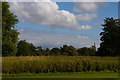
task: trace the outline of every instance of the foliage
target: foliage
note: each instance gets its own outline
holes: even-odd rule
[[[29,43],[24,40],[23,40],[19,41],[19,43],[17,45],[18,50],[16,55],[19,56],[32,56],[36,55],[36,49],[32,43]]]
[[[102,25],[103,27],[103,32],[100,33],[101,39],[99,39],[103,42],[99,45],[101,46],[98,48],[98,54],[96,55],[101,56],[120,56],[119,52],[120,54],[120,42],[119,44],[120,38],[120,19],[111,18],[107,18],[104,20],[104,24]]]
[[[51,50],[48,48],[47,47],[44,51],[44,55],[47,56],[49,56],[51,54]]]
[[[61,49],[57,48],[52,48],[51,51],[51,55],[61,55]]]
[[[0,0],[0,57],[2,53],[2,2]]]
[[[64,45],[62,46],[64,47],[58,48],[52,48],[51,50],[48,48],[44,49],[40,46],[35,47],[32,43],[29,43],[24,40],[21,40],[17,45],[18,50],[16,55],[19,56],[57,56],[62,55],[67,56],[82,56],[80,55],[85,56],[83,55],[88,56],[94,56],[95,52],[96,54],[96,49],[93,47],[87,48],[83,48],[77,49],[72,46]],[[79,55],[78,54],[79,52]]]
[[[17,52],[17,56],[57,56],[61,55],[68,56],[94,56],[96,52],[96,48],[93,46],[89,48],[83,48],[77,49],[72,46],[64,45],[62,46],[64,47],[58,48],[52,48],[51,50],[48,48],[44,49],[40,46],[35,47],[32,43],[29,43],[24,40],[21,40],[17,45],[18,51]]]
[[[44,51],[43,48],[41,46],[37,46],[36,49],[36,56],[43,56],[44,54],[43,55]]]
[[[28,57],[28,56],[26,57],[4,57],[2,58],[3,64],[2,63],[3,68],[2,69],[3,73],[15,74],[18,73],[40,73],[57,72],[78,72],[95,71],[114,71],[116,72],[120,70],[120,66],[117,65],[119,65],[118,62],[118,58],[120,57],[98,57],[82,56],[32,56]]]
[[[80,57],[81,56],[95,56],[96,52],[96,48],[94,47],[86,48],[88,47],[85,47],[77,49],[77,51]]]
[[[15,30],[14,29],[16,23],[17,25],[18,21],[18,20],[14,14],[9,10],[9,6],[7,2],[3,2],[2,5],[2,52],[3,54],[1,55],[6,56],[15,55],[17,51],[16,42],[17,44],[18,39],[18,35],[19,33]]]
[[[61,47],[62,54],[65,55],[70,56],[74,56],[78,55],[76,48],[75,48],[72,46],[63,45],[63,47]]]

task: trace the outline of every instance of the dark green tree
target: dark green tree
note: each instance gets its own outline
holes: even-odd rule
[[[36,48],[37,54],[36,52],[37,56],[43,56],[44,55],[44,51],[42,47],[41,46],[37,46]]]
[[[119,43],[120,39],[120,19],[111,18],[107,18],[104,20],[104,24],[102,25],[103,27],[103,32],[100,33],[101,38],[99,39],[102,41],[99,48],[98,49],[97,55],[100,56],[120,56],[120,41]]]
[[[80,57],[81,56],[95,56],[96,52],[96,50],[93,46],[89,48],[85,47],[77,49],[77,51]]]
[[[17,54],[15,55],[20,56],[36,56],[37,54],[36,55],[37,51],[36,53],[36,47],[31,43],[26,42],[25,40],[23,40],[19,41],[19,43],[17,45],[18,51],[17,49]]]
[[[73,56],[77,56],[78,54],[76,48],[75,48],[72,46],[63,45],[63,47],[61,47],[61,49],[62,55]]]
[[[51,55],[61,55],[61,50],[58,48],[52,48],[51,51]]]
[[[0,26],[0,56],[2,56],[2,31],[1,30],[2,28]]]
[[[79,56],[89,56],[88,48],[86,47],[84,47],[77,50],[77,51],[79,54]]]
[[[15,28],[15,24],[19,23],[18,22],[18,19],[16,18],[16,14],[15,16],[9,9],[9,6],[7,2],[2,2],[2,54],[3,56],[7,56],[16,55],[17,49],[16,44],[18,40],[18,35],[19,33],[13,28]]]
[[[48,48],[47,47],[44,51],[44,55],[46,56],[50,56],[51,52],[52,51]]]
[[[96,50],[96,46],[94,45],[89,48],[89,52],[90,56],[95,56],[97,51]]]

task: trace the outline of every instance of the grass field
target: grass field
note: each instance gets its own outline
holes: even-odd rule
[[[83,56],[29,56],[25,57],[2,57],[2,61],[1,60],[0,62],[2,62],[2,69],[3,74],[2,75],[3,79],[1,80],[33,80],[33,78],[36,80],[51,80],[55,79],[60,80],[96,80],[118,80],[118,73],[120,68],[119,65],[118,67],[119,63],[118,61],[119,57],[101,57]]]
[[[119,68],[120,69],[118,65],[119,65],[118,62],[118,57],[99,57],[83,56],[30,56],[28,57],[3,57],[2,60],[2,72],[5,74],[10,74],[27,73],[42,73],[59,72],[78,72],[99,71],[113,71],[118,72]]]
[[[69,72],[70,73],[67,72],[65,73],[27,73],[13,74],[3,74],[3,78],[118,78],[118,73],[116,72],[71,72],[73,73]]]

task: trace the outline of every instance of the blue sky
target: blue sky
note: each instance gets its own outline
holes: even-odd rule
[[[101,24],[103,24],[103,19],[105,19],[105,17],[118,17],[118,3],[116,2],[111,2],[99,3],[101,2],[95,3],[93,2],[89,3],[85,3],[61,2],[50,2],[50,4],[48,3],[31,3],[27,2],[29,3],[10,3],[10,9],[19,17],[17,18],[21,21],[15,26],[18,26],[14,29],[16,29],[21,33],[19,36],[19,37],[22,41],[24,39],[32,43],[37,46],[40,45],[46,48],[47,47],[51,48],[54,47],[60,47],[65,44],[70,45],[72,45],[77,48],[84,47],[89,47],[96,43],[96,46],[99,47],[100,40],[98,39],[100,38],[99,33],[103,30],[100,28],[102,28]]]

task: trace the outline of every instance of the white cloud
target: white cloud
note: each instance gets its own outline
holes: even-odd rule
[[[80,14],[76,15],[76,19],[79,21],[89,21],[97,17],[97,11],[100,6],[104,6],[107,4],[103,2],[94,2],[96,1],[92,2],[88,2],[90,1],[86,2],[82,1],[84,2],[76,2],[74,8],[72,9]],[[101,1],[103,0],[99,0],[97,1]]]
[[[82,26],[75,29],[78,29],[76,30],[87,29],[91,29],[92,27],[88,25],[83,26],[85,25]]]
[[[90,37],[86,36],[77,35],[76,37],[79,39],[88,39]]]
[[[74,11],[78,12],[82,12],[87,11],[94,12],[99,8],[97,7],[102,6],[106,4],[103,2],[91,2],[87,1],[89,2],[76,2],[75,4]],[[101,0],[99,0],[99,1],[100,1]]]
[[[76,3],[76,6],[74,7],[74,11],[78,12],[87,11],[95,11],[98,7],[96,3],[94,2],[80,2]]]
[[[66,44],[68,45],[72,45],[77,48],[84,47],[89,47],[95,43],[97,44],[97,47],[99,47],[99,38],[96,38],[83,35],[77,35],[79,34],[74,35],[62,34],[58,33],[60,34],[53,32],[39,31],[40,32],[34,31],[36,32],[31,32],[24,30],[24,32],[23,30],[19,36],[20,39],[24,40],[24,39],[28,41],[29,42],[33,43],[35,45],[40,45],[46,48],[47,47],[51,48],[56,47],[61,47],[61,46]]]
[[[97,15],[95,14],[82,14],[84,15],[80,14],[78,15],[76,15],[77,20],[84,21],[88,21],[92,20],[92,19],[97,17]]]
[[[30,3],[22,2],[13,2],[11,3],[10,4],[10,10],[14,12],[18,17],[21,21],[25,21],[37,24],[40,24],[47,25],[53,28],[66,27],[64,28],[68,27],[67,28],[75,29],[79,30],[78,29],[90,29],[90,27],[88,28],[88,25],[80,25],[77,20],[76,18],[76,14],[75,16],[74,14],[69,12],[70,11],[60,10],[59,11],[59,6],[54,2],[29,2]]]

